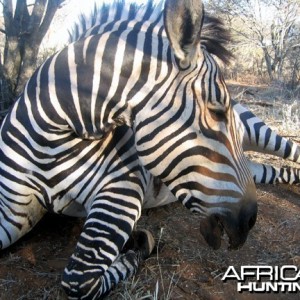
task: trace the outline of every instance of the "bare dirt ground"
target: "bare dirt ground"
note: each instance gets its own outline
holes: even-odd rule
[[[145,211],[139,223],[138,227],[150,229],[156,239],[157,247],[152,256],[141,265],[138,274],[127,282],[121,284],[109,295],[107,299],[141,299],[192,299],[219,300],[250,299],[300,299],[300,293],[296,294],[261,294],[237,293],[236,281],[222,282],[221,278],[229,266],[235,266],[236,270],[242,265],[269,265],[273,266],[292,265],[300,267],[300,186],[286,186],[282,185],[270,186],[259,185],[257,189],[259,213],[256,224],[244,246],[239,251],[228,251],[226,240],[219,251],[210,250],[200,234],[199,221],[197,215],[193,215],[178,203],[164,207]],[[0,253],[0,300],[26,299],[30,300],[45,299],[54,300],[65,299],[60,283],[61,274],[74,247],[83,224],[82,220],[52,215],[48,215],[24,238],[8,249]],[[274,164],[279,161],[261,155],[252,155],[256,159]],[[299,140],[300,134],[299,130],[288,134]],[[251,108],[261,112],[261,106],[254,103]],[[233,92],[240,94],[242,90],[232,85]],[[255,102],[257,97],[252,95],[251,101]]]

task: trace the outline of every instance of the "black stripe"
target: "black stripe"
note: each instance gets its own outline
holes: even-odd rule
[[[259,143],[260,134],[260,130],[265,124],[262,122],[258,122],[254,124],[254,129],[256,141],[256,145],[260,144]]]
[[[269,184],[275,183],[276,176],[276,172],[275,168],[271,167],[271,171],[272,175],[269,181]]]
[[[282,141],[282,137],[277,135],[276,134],[276,138],[274,151],[278,151],[280,149]]]
[[[287,144],[286,142],[283,156],[284,160],[285,159],[289,156],[290,156],[292,148],[292,143],[291,141],[287,141]]]
[[[240,118],[242,122],[243,123],[245,128],[248,135],[248,137],[251,141],[251,130],[249,126],[248,121],[249,120],[253,117],[253,115],[250,111],[246,111],[240,114]]]
[[[272,132],[272,130],[268,127],[266,131],[265,136],[264,148],[266,148],[269,143]]]
[[[263,175],[261,179],[261,183],[266,183],[267,169],[265,165],[263,165]]]

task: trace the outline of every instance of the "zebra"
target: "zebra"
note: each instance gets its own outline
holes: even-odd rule
[[[243,151],[252,151],[269,154],[282,158],[286,160],[300,164],[300,146],[296,143],[281,136],[273,130],[247,108],[237,102],[232,100],[233,109],[236,116],[237,126],[242,142]],[[268,184],[282,183],[291,184],[300,184],[300,169],[289,167],[276,167],[264,164],[257,163],[250,160],[248,160],[248,165],[251,171],[255,183]]]
[[[211,54],[200,43],[204,11],[201,1],[166,1],[155,5],[150,2],[139,8],[121,2],[116,5],[115,15],[112,19],[109,7],[105,9],[99,31],[72,43],[45,61],[29,80],[20,98],[15,102],[0,128],[0,249],[6,248],[31,229],[47,211],[74,216],[86,216],[84,227],[72,256],[63,273],[62,284],[70,299],[97,299],[105,295],[118,283],[134,273],[140,261],[149,255],[153,242],[148,232],[140,234],[142,242],[122,254],[122,250],[140,216],[144,195],[150,180],[150,174],[160,179],[182,204],[190,210],[199,214],[201,232],[209,245],[216,249],[220,247],[223,230],[228,234],[230,247],[234,249],[242,246],[256,221],[257,209],[255,186],[243,152],[228,91],[218,65]]]

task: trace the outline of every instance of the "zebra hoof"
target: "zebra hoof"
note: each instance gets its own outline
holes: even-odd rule
[[[150,231],[142,229],[144,230],[141,230],[133,231],[129,241],[128,242],[124,248],[129,248],[139,252],[141,259],[145,260],[145,259],[149,257],[153,250],[155,246],[155,242],[153,236]],[[125,250],[127,249],[123,249],[122,253]]]

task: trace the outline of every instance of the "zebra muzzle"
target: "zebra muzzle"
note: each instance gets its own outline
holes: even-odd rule
[[[227,234],[228,238],[229,250],[239,249],[244,244],[247,239],[249,232],[254,225],[256,221],[257,211],[257,205],[255,201],[253,204],[243,209],[237,214],[228,213],[223,215],[214,214],[202,220],[200,224],[200,229],[201,233],[205,239],[209,246],[216,250],[220,248],[222,243],[224,232]]]
[[[255,224],[257,216],[257,200],[255,187],[252,180],[247,187],[246,191],[242,198],[237,203],[236,201],[228,202],[221,208],[220,207],[209,215],[202,219],[200,225],[200,230],[208,245],[214,249],[218,249],[221,247],[224,231],[228,237],[229,250],[238,249],[246,242],[249,232]]]

